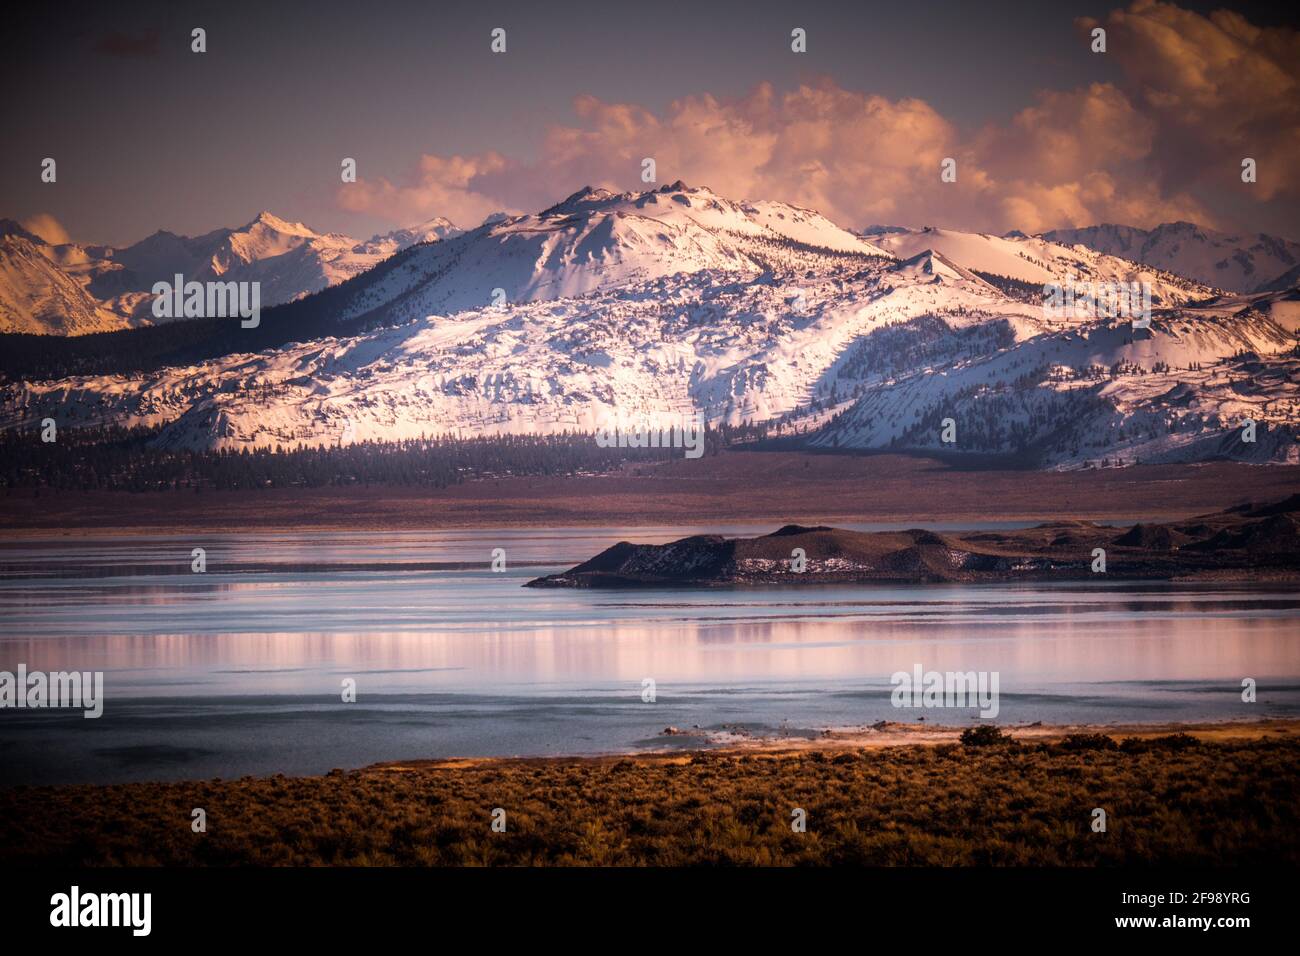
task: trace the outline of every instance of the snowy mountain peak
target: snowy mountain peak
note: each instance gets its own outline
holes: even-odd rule
[[[642,216],[687,229],[693,228],[788,240],[845,253],[891,256],[864,239],[832,223],[815,211],[776,201],[736,201],[721,196],[706,186],[690,186],[679,180],[670,184],[640,192],[616,193],[606,189],[587,186],[533,217],[516,217],[514,221],[524,220],[543,221],[559,217]]]
[[[968,282],[976,285],[990,292],[996,292],[988,283],[970,271],[953,262],[935,250],[928,248],[894,266],[891,271],[920,280],[941,283]]]
[[[585,186],[554,205],[537,214],[543,218],[606,208],[623,207],[640,208],[658,201],[659,196],[670,194],[701,194],[701,199],[714,199],[718,198],[706,187],[689,188],[681,179],[673,183],[641,192],[628,192],[618,193],[602,187]]]
[[[250,232],[259,228],[274,231],[282,234],[306,237],[314,237],[318,235],[314,230],[299,222],[291,222],[283,219],[264,209],[252,220],[244,226],[233,232]]]
[[[812,211],[779,202],[738,202],[721,197],[705,187],[688,187],[680,182],[642,192],[617,193],[589,185],[539,213],[512,217],[408,253],[400,263],[355,288],[340,318],[371,315],[395,322],[477,308],[492,300],[516,303],[587,295],[595,291],[678,274],[711,271],[742,276],[823,268],[832,260],[864,266],[894,257]]]
[[[386,257],[417,244],[438,241],[459,235],[464,232],[444,217],[435,217],[406,228],[372,236],[368,241],[354,244],[352,252]]]
[[[573,214],[591,206],[603,203],[611,199],[619,198],[619,195],[607,189],[586,185],[559,202],[537,214],[543,218],[560,215]],[[512,217],[503,216],[498,222]],[[485,220],[485,225],[492,224]]]

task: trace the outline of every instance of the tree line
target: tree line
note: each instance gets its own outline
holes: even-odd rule
[[[592,433],[568,432],[550,435],[510,435],[467,438],[452,436],[350,444],[238,449],[170,448],[161,441],[162,426],[110,426],[60,429],[54,442],[43,442],[39,429],[0,430],[0,486],[7,489],[151,491],[178,490],[243,490],[292,487],[307,488],[355,485],[387,485],[443,488],[470,480],[509,477],[556,477],[616,472],[628,464],[657,462],[683,456],[682,448],[601,448]],[[722,426],[705,429],[705,454],[758,437],[754,426]]]

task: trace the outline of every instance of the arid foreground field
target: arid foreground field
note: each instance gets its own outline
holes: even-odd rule
[[[804,865],[811,864],[944,865],[1294,864],[1300,861],[1300,747],[1294,724],[1271,722],[1248,729],[1198,728],[1190,734],[1086,734],[920,745],[779,749],[586,759],[481,760],[382,766],[321,777],[0,790],[0,860],[9,865]],[[194,808],[206,810],[207,832],[195,833],[190,826]],[[505,809],[505,833],[491,829],[494,808]],[[1094,808],[1106,810],[1106,833],[1093,830]],[[795,808],[806,810],[806,833],[792,829]]]
[[[198,530],[411,530],[453,528],[690,525],[751,521],[775,527],[790,523],[900,522],[919,527],[938,522],[1180,519],[1244,503],[1282,500],[1300,488],[1300,467],[1217,462],[1194,465],[1157,465],[1070,472],[974,469],[974,461],[890,454],[868,455],[730,451],[714,456],[626,466],[612,474],[540,478],[518,477],[469,481],[443,489],[373,485],[233,491],[97,492],[16,490],[0,496],[0,529],[28,536],[106,533],[177,533]]]

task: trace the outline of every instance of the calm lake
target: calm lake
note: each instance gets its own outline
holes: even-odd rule
[[[0,544],[0,671],[104,671],[104,715],[89,721],[77,710],[0,709],[0,783],[87,782],[314,773],[389,760],[469,755],[589,754],[702,745],[737,733],[816,735],[822,728],[860,726],[884,719],[966,725],[977,719],[975,709],[902,710],[891,706],[891,673],[914,670],[998,672],[1001,723],[1129,723],[1300,715],[1300,592],[1290,586],[1158,585],[1114,581],[1073,585],[899,586],[682,591],[526,590],[524,581],[569,567],[617,541],[661,542],[692,533],[764,533],[771,527],[702,528],[573,529],[423,533],[268,533],[10,541]],[[1258,703],[1241,702],[1241,680],[1258,681]],[[206,572],[190,570],[195,547],[206,550]],[[496,548],[504,550],[505,572],[490,570]],[[341,699],[346,680],[355,681],[356,702]],[[655,682],[655,701],[642,700],[645,679]],[[693,734],[662,736],[670,724]]]

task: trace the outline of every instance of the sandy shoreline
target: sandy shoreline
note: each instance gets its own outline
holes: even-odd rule
[[[826,728],[817,736],[754,735],[732,732],[662,734],[666,745],[661,749],[641,749],[601,755],[575,755],[464,757],[391,761],[370,765],[351,772],[526,765],[534,763],[588,763],[597,765],[626,761],[656,763],[681,763],[703,754],[719,756],[778,756],[823,752],[829,754],[888,748],[957,745],[966,726],[881,721],[873,726]],[[1056,743],[1071,735],[1104,735],[1117,742],[1131,738],[1145,741],[1183,733],[1206,743],[1300,740],[1300,718],[1267,718],[1252,720],[1103,724],[1032,724],[998,725],[1012,739],[1026,743]],[[673,740],[689,745],[672,746]]]

